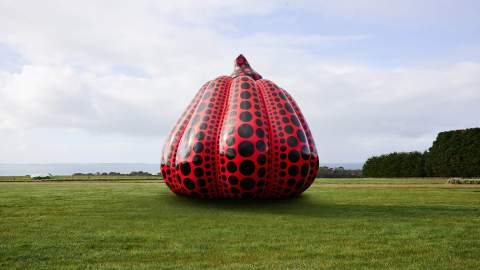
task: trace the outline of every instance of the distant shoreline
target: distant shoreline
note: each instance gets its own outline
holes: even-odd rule
[[[94,173],[98,172],[103,173],[115,172],[127,174],[133,171],[144,171],[153,174],[158,174],[160,166],[159,163],[34,163],[14,164],[0,163],[0,176],[19,176],[43,173],[47,174],[50,173],[54,175],[71,175],[75,173]],[[361,169],[364,163],[321,163],[320,166],[325,166],[333,168],[336,167],[343,167],[346,169]]]

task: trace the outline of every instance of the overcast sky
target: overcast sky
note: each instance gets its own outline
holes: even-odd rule
[[[46,1],[0,0],[0,163],[95,162],[158,162],[165,136],[204,81],[232,72],[234,58],[240,53],[244,54],[257,72],[284,88],[296,99],[304,113],[315,137],[321,162],[362,162],[370,156],[393,151],[427,150],[439,131],[480,126],[480,1],[437,0],[317,1]]]

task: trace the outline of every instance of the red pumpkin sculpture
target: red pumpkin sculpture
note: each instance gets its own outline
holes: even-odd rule
[[[311,132],[297,104],[287,92],[272,82],[264,79],[252,69],[244,56],[240,54],[235,61],[235,70],[231,76],[221,76],[204,84],[198,92],[171,132],[165,144],[161,157],[161,171],[167,186],[176,194],[205,198],[259,198],[263,199],[286,198],[298,195],[307,189],[314,181],[318,168],[318,156]]]

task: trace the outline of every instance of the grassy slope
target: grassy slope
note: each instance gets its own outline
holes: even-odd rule
[[[132,183],[104,183],[52,182],[48,183],[0,183],[0,269],[19,268],[96,268],[109,269],[128,268],[145,269],[172,268],[265,269],[360,268],[383,269],[480,269],[478,257],[480,246],[480,189],[446,188],[442,185],[430,188],[334,188],[317,184],[298,199],[283,201],[263,202],[201,201],[173,196],[163,185],[154,182]]]

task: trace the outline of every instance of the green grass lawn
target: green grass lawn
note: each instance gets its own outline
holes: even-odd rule
[[[350,180],[329,180],[321,179],[298,199],[278,201],[202,201],[178,197],[169,192],[164,185],[154,181],[128,182],[4,182],[0,183],[0,269],[202,269],[206,268],[225,269],[480,269],[480,187],[446,186],[444,180],[420,187],[410,186],[403,188],[382,186],[371,188],[376,184],[388,184],[390,180],[362,180],[369,185],[347,187]],[[413,184],[408,178],[398,183]]]

